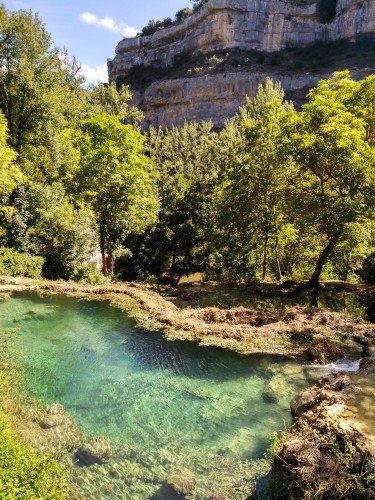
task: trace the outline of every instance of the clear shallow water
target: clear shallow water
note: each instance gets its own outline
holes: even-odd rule
[[[89,498],[151,498],[160,488],[167,475],[176,469],[189,468],[198,478],[196,498],[209,498],[213,491],[225,498],[246,498],[251,489],[249,481],[254,467],[248,460],[261,458],[269,443],[268,433],[284,429],[291,422],[289,403],[293,395],[322,375],[292,362],[281,359],[261,356],[244,357],[232,352],[214,348],[203,348],[189,342],[166,342],[159,333],[143,331],[123,312],[101,301],[78,300],[56,295],[42,297],[31,293],[19,293],[0,303],[0,332],[12,331],[8,343],[8,354],[20,365],[25,392],[47,403],[61,403],[87,436],[104,435],[110,437],[115,454],[107,465],[81,468],[76,478]]]

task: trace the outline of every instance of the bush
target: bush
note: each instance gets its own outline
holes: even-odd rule
[[[92,265],[88,264],[83,264],[81,265],[77,265],[72,274],[69,278],[75,281],[86,284],[94,284],[92,285],[99,284],[97,285],[103,284],[106,280],[102,273]]]
[[[364,283],[369,284],[374,284],[375,282],[375,252],[373,252],[367,256],[364,260],[362,265],[362,269],[360,269],[357,273],[363,281]]]
[[[44,258],[37,256],[31,256],[27,254],[20,253],[11,248],[0,247],[0,275],[17,276],[35,278],[41,278],[42,270],[44,263]]]
[[[176,13],[175,18],[176,22],[180,22],[182,21],[192,14],[192,9],[188,8],[183,8]]]
[[[64,474],[57,461],[57,459],[47,455],[40,455],[35,452],[28,449],[14,434],[10,427],[4,414],[0,411],[0,497],[11,500],[20,500],[24,499],[35,500],[39,499],[48,500],[61,500],[66,498],[67,485],[65,481]]]

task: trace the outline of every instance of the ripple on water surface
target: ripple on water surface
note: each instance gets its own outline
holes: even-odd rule
[[[281,359],[261,356],[246,357],[216,348],[203,348],[189,342],[168,342],[158,333],[142,330],[123,312],[102,301],[79,300],[57,295],[40,297],[37,293],[22,293],[0,303],[0,331],[12,330],[7,351],[22,368],[24,390],[30,395],[49,403],[61,402],[87,436],[105,435],[111,439],[114,454],[108,464],[81,468],[77,473],[77,481],[90,498],[151,498],[159,489],[166,476],[176,469],[189,468],[197,477],[196,498],[207,498],[215,492],[233,498],[246,498],[251,489],[249,478],[254,467],[251,461],[262,457],[267,447],[269,433],[284,429],[290,422],[289,402],[293,395],[316,378],[303,367]]]

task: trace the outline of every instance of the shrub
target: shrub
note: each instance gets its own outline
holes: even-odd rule
[[[11,248],[0,247],[0,275],[17,276],[35,278],[41,278],[42,269],[44,264],[44,258],[37,256],[31,256],[27,254],[20,253]]]
[[[11,429],[3,412],[0,409],[0,497],[12,500],[20,500],[24,499],[35,500],[39,499],[48,500],[61,500],[66,498],[67,485],[65,481],[64,474],[58,463],[56,458],[48,455],[40,455],[35,452],[28,449],[15,435]]]
[[[71,274],[70,279],[81,283],[94,285],[97,284],[99,285],[104,283],[106,280],[100,271],[91,264],[78,264],[74,269]]]
[[[362,269],[361,269],[357,272],[359,276],[360,276],[364,283],[370,284],[374,284],[375,282],[375,252],[372,252],[365,258],[362,265]]]
[[[180,22],[187,18],[187,17],[193,13],[192,9],[188,8],[183,8],[177,12],[175,16],[176,22]]]

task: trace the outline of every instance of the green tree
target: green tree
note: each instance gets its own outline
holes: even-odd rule
[[[153,232],[154,238],[153,242],[157,248],[159,267],[155,272],[159,277],[162,272],[167,272],[172,282],[177,285],[182,275],[202,268],[205,250],[206,233],[211,230],[210,207],[211,196],[218,179],[219,167],[218,148],[218,135],[212,131],[212,122],[206,122],[201,124],[192,123],[184,124],[181,128],[173,127],[169,130],[155,129],[150,129],[150,153],[160,174],[158,186],[161,200],[161,209],[159,215],[159,222]],[[150,248],[150,254],[155,250]]]
[[[0,180],[1,178],[0,187],[0,238],[5,236],[4,220],[10,216],[13,210],[9,202],[9,197],[16,187],[24,179],[21,172],[15,161],[17,155],[14,150],[7,145],[8,134],[6,121],[4,116],[0,111]]]
[[[137,126],[142,120],[144,115],[139,109],[129,104],[132,98],[132,94],[128,86],[122,85],[119,90],[114,82],[108,85],[100,84],[96,86],[91,86],[89,90],[89,108],[94,114],[99,113],[106,113],[114,116],[124,123],[129,123]]]
[[[45,277],[54,279],[58,278],[69,279],[74,278],[80,268],[87,263],[98,248],[97,229],[93,214],[87,209],[77,210],[65,193],[65,189],[60,182],[50,185],[36,184],[26,189],[20,189],[16,196],[14,212],[10,221],[10,231],[13,245],[23,253],[44,257],[43,273]]]
[[[226,169],[223,182],[218,191],[216,205],[219,234],[222,240],[229,241],[235,251],[231,259],[237,254],[244,263],[244,270],[248,267],[246,263],[254,260],[248,255],[258,251],[260,241],[262,243],[262,279],[266,280],[271,240],[274,244],[277,277],[281,279],[281,272],[278,251],[278,234],[284,222],[282,214],[282,191],[285,179],[285,163],[279,151],[283,132],[283,122],[288,114],[293,112],[292,107],[284,101],[284,93],[279,83],[274,83],[268,78],[265,85],[260,85],[256,97],[248,102],[241,110],[238,118],[242,136],[240,153],[233,157]],[[233,127],[233,121],[226,126]]]
[[[143,136],[129,125],[122,124],[117,118],[110,115],[101,113],[94,116],[84,122],[81,133],[77,136],[77,144],[81,155],[79,169],[76,176],[77,186],[77,195],[92,209],[98,225],[100,249],[102,255],[103,273],[105,275],[112,270],[112,259],[120,248],[124,240],[129,234],[141,232],[155,220],[158,207],[158,201],[156,191],[156,177],[151,160],[143,154],[144,140]]]
[[[288,195],[291,210],[299,211],[300,215],[315,233],[326,237],[326,243],[318,258],[314,271],[310,279],[310,284],[314,286],[318,283],[323,267],[331,255],[336,245],[343,236],[348,226],[357,222],[364,222],[370,214],[369,209],[373,203],[370,195],[373,189],[374,177],[373,169],[374,159],[374,151],[368,143],[365,122],[348,109],[345,103],[356,88],[356,84],[352,81],[348,72],[335,73],[331,79],[321,81],[318,86],[309,93],[309,101],[298,116],[293,118],[290,133],[291,141],[290,146],[295,165],[290,171]]]
[[[67,125],[77,124],[84,109],[84,92],[81,87],[82,79],[79,73],[79,66],[75,60],[69,61],[66,52],[59,54],[58,50],[51,47],[51,38],[39,16],[29,11],[22,10],[13,12],[0,5],[0,58],[2,62],[2,70],[0,74],[0,108],[8,121],[10,145],[18,152],[20,168],[33,180],[39,181],[50,180],[55,176],[56,159],[58,151],[58,134]]]

